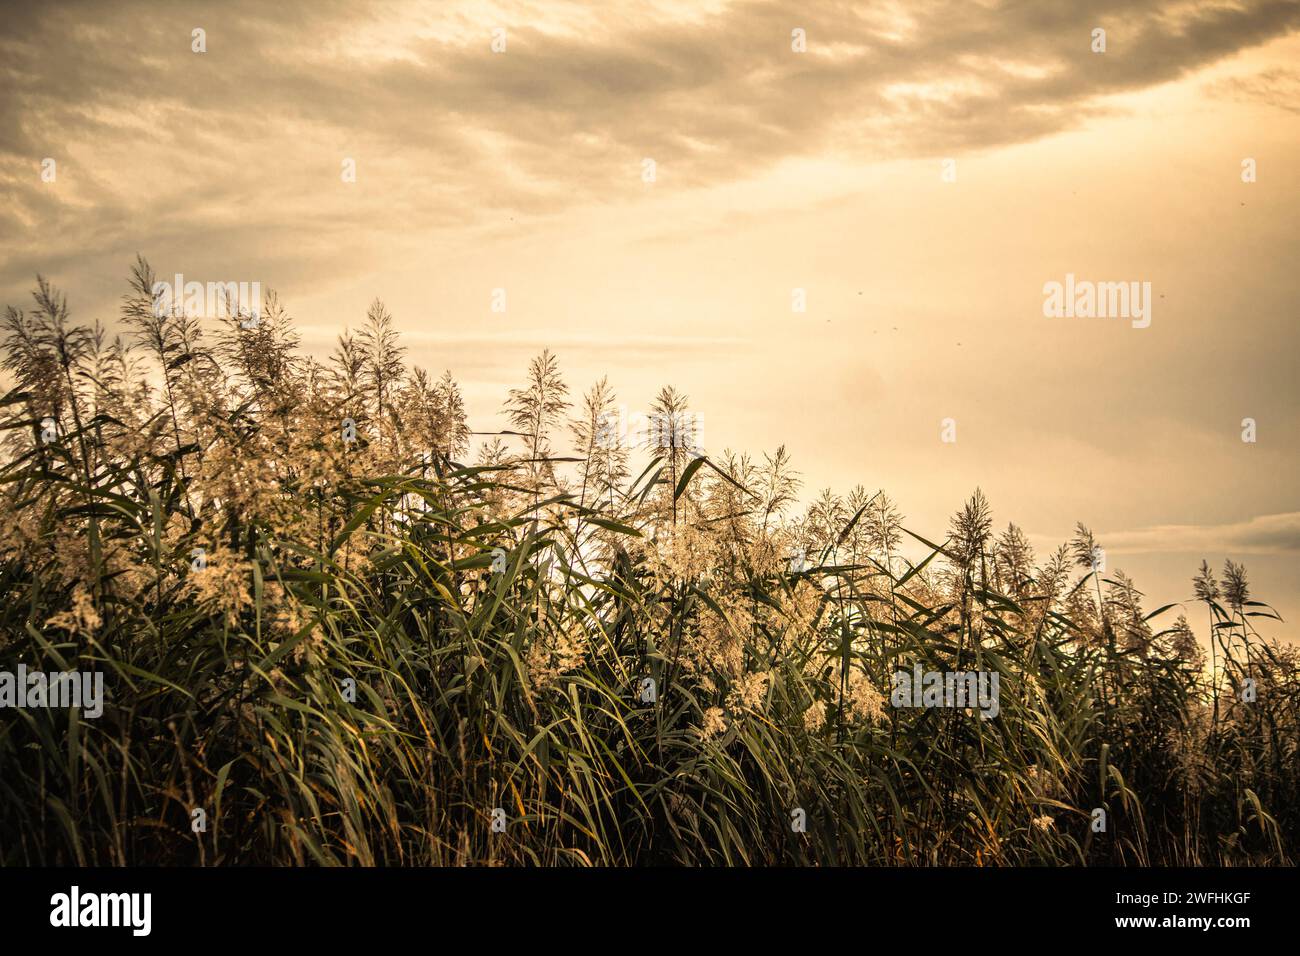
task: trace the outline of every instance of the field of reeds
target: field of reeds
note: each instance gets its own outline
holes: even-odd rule
[[[756,458],[694,447],[685,397],[666,386],[656,399],[652,447],[637,447],[608,426],[617,398],[606,381],[571,395],[551,354],[540,355],[506,398],[508,432],[473,436],[456,382],[408,367],[393,320],[379,302],[325,363],[303,355],[281,304],[203,325],[177,309],[158,315],[149,265],[137,261],[122,303],[121,336],[73,320],[63,296],[39,278],[31,305],[5,313],[0,556],[0,669],[102,671],[109,694],[101,717],[55,708],[0,709],[0,861],[7,865],[517,865],[1292,865],[1300,838],[1300,654],[1260,633],[1277,615],[1251,597],[1244,567],[1189,569],[1188,590],[1149,610],[1127,576],[1098,567],[1099,543],[1085,527],[1053,553],[1037,557],[1016,525],[996,531],[989,503],[977,490],[945,529],[912,528],[887,495],[859,487],[800,506],[800,482],[783,448]],[[891,706],[891,674],[919,665],[928,670],[998,672],[1000,712]]]

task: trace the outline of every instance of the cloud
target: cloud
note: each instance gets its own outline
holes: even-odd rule
[[[87,257],[170,247],[184,234],[198,245],[211,230],[262,263],[320,250],[348,248],[360,267],[368,240],[483,227],[497,213],[543,216],[580,204],[632,200],[643,194],[640,160],[655,158],[663,188],[705,187],[756,175],[788,158],[837,152],[864,160],[959,153],[1031,140],[1077,126],[1104,106],[1104,96],[1165,82],[1297,27],[1300,3],[1262,0],[1231,5],[1154,2],[979,4],[956,0],[885,7],[870,13],[838,0],[793,5],[765,2],[730,3],[687,16],[662,6],[609,7],[449,4],[430,14],[420,6],[290,1],[275,3],[21,5],[9,10],[0,49],[0,175],[5,285],[74,248]],[[36,173],[44,155],[61,161],[58,186],[41,183]],[[1109,30],[1106,54],[1089,51],[1090,31],[1099,23]],[[357,159],[355,189],[340,184],[341,158]],[[807,31],[809,52],[793,54],[789,34],[795,25]],[[508,52],[490,52],[490,29],[508,28]],[[190,31],[206,29],[208,53],[190,52]]]
[[[1292,554],[1300,552],[1300,511],[1253,517],[1246,521],[1215,525],[1164,525],[1119,532],[1108,532],[1099,536],[1108,551],[1118,554],[1131,553],[1165,553]]]
[[[1282,68],[1272,68],[1245,75],[1232,76],[1206,83],[1206,92],[1211,96],[1244,103],[1262,103],[1295,114],[1300,114],[1300,72]]]

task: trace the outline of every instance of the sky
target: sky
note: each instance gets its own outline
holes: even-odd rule
[[[1300,2],[987,2],[375,3],[284,0],[276,3],[9,3],[0,20],[0,303],[24,307],[38,271],[67,293],[75,318],[113,323],[137,252],[163,276],[261,283],[295,315],[305,349],[323,357],[379,296],[396,318],[413,364],[458,378],[474,429],[498,428],[504,394],[543,347],[556,352],[574,398],[606,374],[630,413],[643,412],[666,383],[690,396],[706,451],[791,452],[809,498],[822,488],[885,488],[920,535],[942,537],[950,516],[978,485],[992,502],[998,527],[1014,520],[1045,553],[1083,521],[1155,606],[1188,599],[1200,560],[1245,562],[1255,597],[1273,604],[1290,623],[1261,625],[1266,634],[1293,639],[1300,616],[1300,387],[1296,380],[1300,189]],[[1151,283],[1149,319],[1044,315],[1046,284],[1080,281]]]

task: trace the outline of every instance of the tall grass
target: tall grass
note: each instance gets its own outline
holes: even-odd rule
[[[978,491],[941,536],[909,531],[889,498],[857,487],[844,499],[827,492],[795,515],[798,480],[783,449],[762,458],[700,454],[682,431],[687,398],[667,387],[658,398],[658,442],[644,454],[601,427],[616,398],[602,380],[574,412],[555,357],[539,356],[504,408],[512,426],[467,463],[471,438],[457,384],[408,368],[390,317],[380,302],[326,364],[299,355],[289,318],[275,301],[254,327],[229,314],[214,332],[181,314],[154,315],[149,265],[137,261],[123,308],[127,339],[72,323],[63,297],[39,279],[33,310],[9,309],[4,321],[6,458],[0,488],[0,669],[102,670],[110,698],[99,720],[70,709],[0,710],[0,861],[21,864],[619,865],[1292,864],[1297,842],[1297,653],[1257,633],[1270,608],[1250,599],[1244,568],[1229,563],[1222,585],[1205,566],[1186,609],[1209,626],[1210,668],[1185,617],[1163,626],[1174,605],[1147,613],[1131,580],[1092,569],[1089,531],[1039,564],[1017,528],[994,535],[990,507]],[[890,674],[919,662],[931,670],[997,670],[1002,686],[999,717],[889,705]],[[1106,810],[1106,830],[1093,832],[1093,808]]]

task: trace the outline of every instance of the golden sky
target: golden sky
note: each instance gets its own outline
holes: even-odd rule
[[[1300,2],[784,3],[285,3],[86,3],[6,5],[0,30],[0,289],[5,304],[24,305],[38,270],[67,292],[76,318],[114,320],[132,257],[142,252],[162,275],[205,281],[257,281],[281,294],[309,349],[322,355],[377,295],[396,317],[415,365],[452,371],[465,391],[473,428],[489,429],[532,354],[550,346],[575,394],[606,373],[633,413],[667,383],[690,395],[707,451],[790,449],[810,497],[823,486],[885,488],[921,534],[936,536],[976,484],[1045,551],[1083,520],[1156,606],[1187,598],[1200,559],[1244,561],[1257,597],[1300,620],[1300,401],[1296,361],[1300,187]],[[1127,319],[1043,317],[1044,283],[1084,280],[1151,282],[1151,326],[1135,329]],[[1257,442],[1242,442],[1242,419],[1256,420]],[[945,418],[955,420],[957,442],[940,441]],[[492,312],[493,289],[506,290],[506,311]],[[1093,52],[1093,29],[1106,30],[1106,52]],[[56,159],[56,180],[42,181],[43,159]],[[1244,159],[1255,160],[1256,182],[1242,182]],[[805,290],[806,312],[791,309],[794,289]],[[791,49],[794,29],[805,31],[806,52]]]

